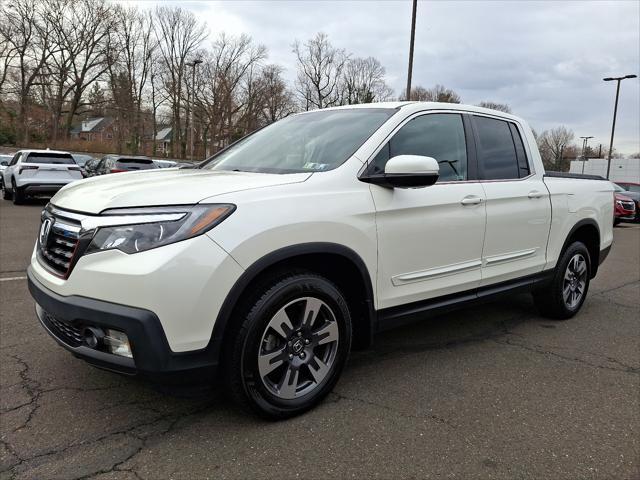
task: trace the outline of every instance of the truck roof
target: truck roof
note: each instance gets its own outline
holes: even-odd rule
[[[500,111],[481,107],[473,105],[437,102],[400,101],[394,102],[386,102],[346,105],[326,108],[322,110],[340,110],[353,109],[370,108],[395,109],[400,108],[410,113],[427,110],[456,110],[473,113],[480,113],[489,115],[498,116],[520,122],[525,122],[520,117]]]

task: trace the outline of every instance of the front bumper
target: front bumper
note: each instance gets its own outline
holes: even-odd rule
[[[36,302],[36,312],[40,321],[49,334],[62,346],[76,356],[85,360],[94,366],[126,374],[137,374],[158,381],[164,382],[174,380],[182,382],[194,379],[205,380],[215,375],[219,359],[219,343],[212,342],[202,350],[180,353],[172,352],[157,314],[147,310],[74,295],[68,296],[61,296],[48,289],[36,279],[30,267],[27,272],[29,289]],[[129,339],[134,358],[124,357],[93,349],[85,345],[70,341],[70,336],[65,334],[65,326],[77,331],[86,326],[116,329],[125,332]]]

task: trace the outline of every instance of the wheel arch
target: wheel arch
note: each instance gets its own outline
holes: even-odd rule
[[[364,348],[370,345],[375,328],[376,313],[374,307],[374,296],[371,278],[366,264],[356,252],[349,248],[339,244],[323,242],[313,242],[289,246],[273,251],[253,263],[237,280],[227,295],[218,314],[214,325],[211,342],[218,347],[214,351],[220,351],[225,343],[225,336],[229,331],[232,317],[240,305],[242,300],[250,291],[250,287],[266,275],[279,269],[292,268],[304,268],[325,276],[336,284],[347,297],[350,307],[354,313],[352,321],[354,330],[353,341],[354,347]]]
[[[597,221],[591,218],[586,218],[577,222],[570,230],[560,252],[564,252],[569,245],[575,241],[580,241],[585,244],[589,252],[591,263],[591,278],[596,276],[600,262],[599,260],[600,254],[600,231]]]

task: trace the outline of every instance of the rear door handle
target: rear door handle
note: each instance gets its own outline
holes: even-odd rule
[[[529,192],[528,197],[529,198],[531,199],[540,198],[544,196],[544,194],[538,191],[534,190],[534,191]]]
[[[479,204],[483,202],[483,198],[476,196],[468,196],[464,198],[459,202],[463,205],[475,205]]]

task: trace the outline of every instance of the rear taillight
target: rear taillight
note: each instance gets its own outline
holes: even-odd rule
[[[112,169],[111,168],[110,173],[117,173],[126,172],[126,170],[120,169]]]
[[[19,174],[23,174],[21,173],[25,170],[36,170],[40,167],[36,166],[21,166],[19,169]]]

